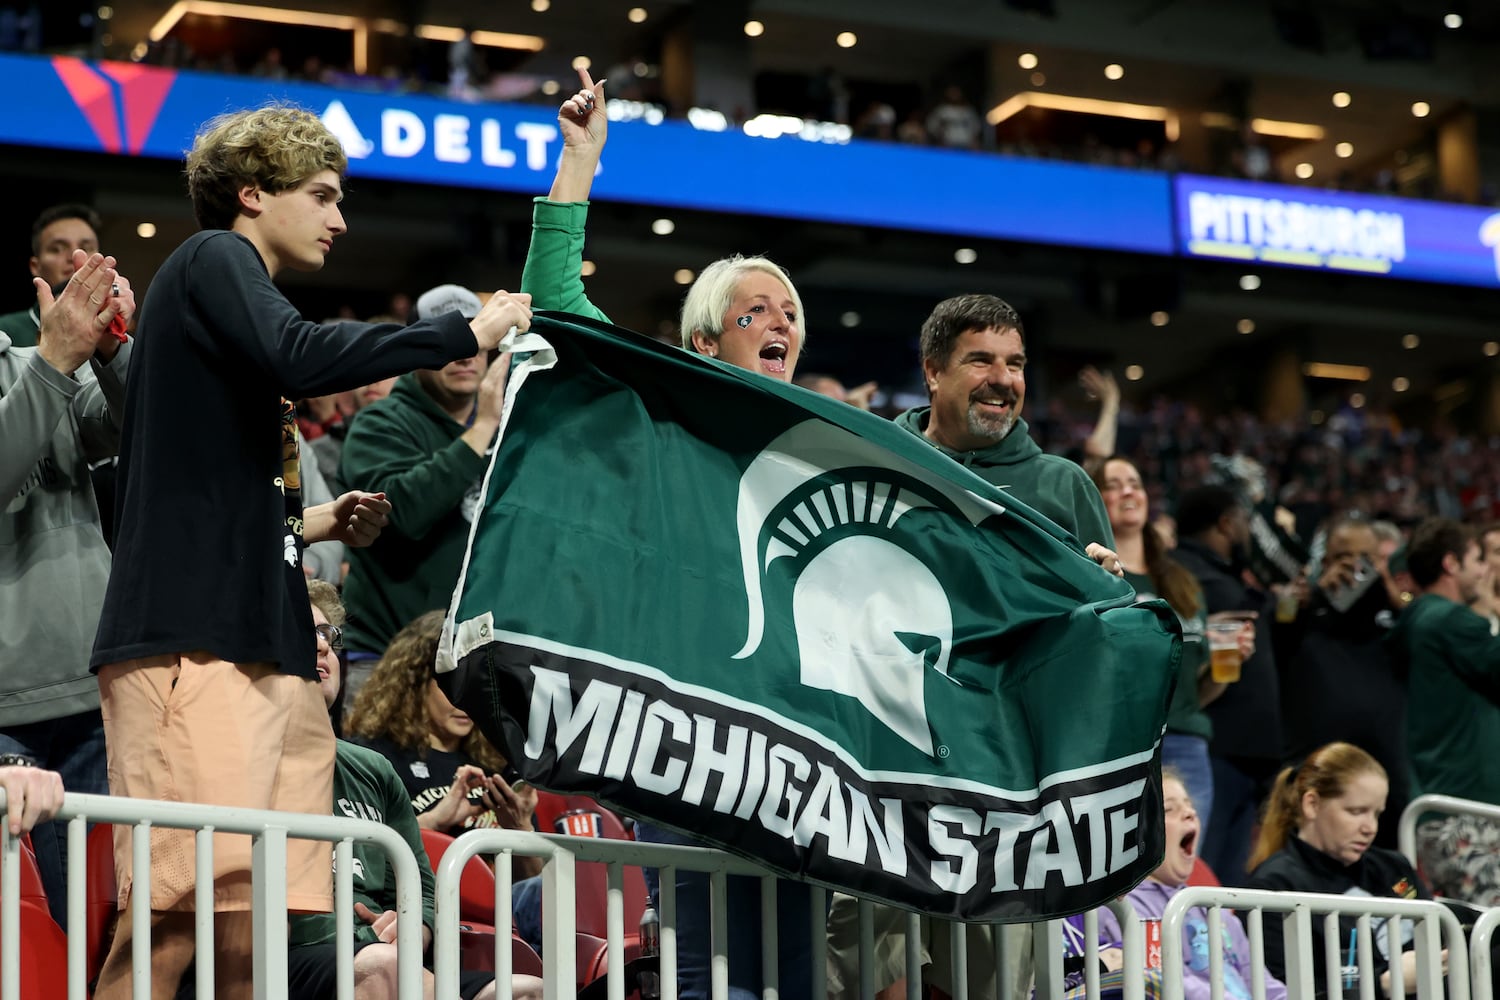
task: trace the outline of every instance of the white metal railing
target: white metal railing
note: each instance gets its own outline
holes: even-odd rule
[[[761,879],[762,975],[766,997],[777,996],[776,878],[762,868],[718,849],[488,829],[466,832],[448,847],[436,868],[434,964],[437,996],[456,996],[460,945],[460,886],[464,867],[477,855],[498,855],[494,893],[496,995],[510,997],[511,860],[518,856],[542,858],[544,1000],[561,1000],[574,994],[576,969],[575,867],[580,861],[606,864],[606,993],[609,1000],[623,1000],[630,988],[624,979],[624,918],[623,865],[659,869],[659,977],[662,1000],[677,1000],[676,873],[680,870],[707,873],[710,881],[710,994],[716,1000],[726,998],[729,988],[726,880],[732,874]],[[1037,998],[1059,1000],[1063,994],[1061,921],[1032,924]],[[1143,1000],[1145,993],[1145,943],[1142,925],[1127,901],[1111,902],[1123,935],[1124,1000]],[[827,996],[827,895],[823,887],[811,887],[811,934],[812,996]],[[873,978],[873,904],[862,900],[859,917],[859,996],[871,998],[878,987]],[[997,1000],[1014,1000],[1013,957],[999,925],[992,925]],[[919,916],[906,914],[907,997],[921,995]],[[952,1000],[968,1000],[967,934],[951,934]],[[1085,916],[1085,973],[1089,997],[1099,997],[1097,910]]]
[[[1416,827],[1421,814],[1438,813],[1456,816],[1468,816],[1487,819],[1500,823],[1500,806],[1444,795],[1427,794],[1419,796],[1411,801],[1403,810],[1398,823],[1398,846],[1400,851],[1414,867],[1418,866],[1416,839]]]
[[[1494,981],[1492,952],[1496,931],[1500,926],[1500,907],[1485,910],[1473,926],[1470,937],[1471,987],[1473,998],[1489,998],[1494,996]]]
[[[1253,1000],[1264,1000],[1264,946],[1262,915],[1266,911],[1282,913],[1286,959],[1286,984],[1291,997],[1314,997],[1314,970],[1311,939],[1313,915],[1324,915],[1324,961],[1331,997],[1344,969],[1339,954],[1339,917],[1355,916],[1360,1000],[1374,1000],[1377,994],[1371,919],[1386,918],[1391,951],[1389,958],[1390,996],[1406,995],[1399,943],[1403,940],[1400,924],[1403,919],[1414,922],[1417,990],[1420,1000],[1440,1000],[1444,995],[1441,949],[1447,947],[1447,1000],[1470,1000],[1470,985],[1466,943],[1457,917],[1439,901],[1187,886],[1172,898],[1162,916],[1163,988],[1166,998],[1182,998],[1184,971],[1183,937],[1188,911],[1200,907],[1207,909],[1209,966],[1212,1000],[1223,1000],[1222,910],[1228,906],[1244,915],[1251,954]]]
[[[68,822],[67,937],[68,1000],[86,998],[85,911],[87,879],[86,840],[88,823],[132,826],[134,884],[129,915],[132,929],[132,987],[135,1000],[150,998],[150,831],[153,826],[197,830],[195,850],[195,959],[197,996],[209,1000],[213,994],[213,833],[247,834],[252,837],[252,909],[255,1000],[284,1000],[287,990],[286,842],[289,838],[327,841],[335,843],[338,998],[353,998],[353,843],[369,843],[381,848],[393,868],[397,884],[398,982],[401,997],[422,996],[422,891],[418,863],[406,841],[393,829],[377,822],[339,817],[68,793],[56,819]],[[20,841],[0,822],[0,1000],[19,1000]],[[0,788],[0,817],[4,814],[5,794]]]

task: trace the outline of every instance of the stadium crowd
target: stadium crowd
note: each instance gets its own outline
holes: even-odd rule
[[[314,115],[279,107],[209,122],[188,157],[188,186],[202,227],[141,290],[100,253],[97,218],[86,205],[44,210],[31,233],[37,308],[0,318],[0,491],[4,496],[0,618],[27,671],[5,670],[0,726],[0,781],[10,793],[13,830],[56,809],[55,786],[11,769],[58,771],[68,788],[328,813],[358,785],[402,831],[532,827],[536,793],[505,776],[506,762],[434,680],[437,641],[503,411],[507,357],[491,354],[510,328],[527,329],[533,305],[608,319],[584,294],[579,269],[589,190],[608,129],[603,89],[586,78],[558,113],[566,147],[552,192],[538,204],[521,293],[439,286],[417,297],[408,315],[323,324],[305,321],[272,282],[281,269],[316,271],[341,234],[342,149]],[[897,416],[897,424],[1061,524],[1095,561],[1176,610],[1189,648],[1169,721],[1168,858],[1143,893],[1166,899],[1204,859],[1224,884],[1303,888],[1350,884],[1379,895],[1440,893],[1486,906],[1500,903],[1500,830],[1471,820],[1431,820],[1422,825],[1422,875],[1390,856],[1392,819],[1413,792],[1442,792],[1500,805],[1498,779],[1471,765],[1500,753],[1499,440],[1402,426],[1378,410],[1345,408],[1320,423],[1267,424],[1244,412],[1214,414],[1165,399],[1125,406],[1111,380],[1094,373],[1101,414],[1025,410],[1027,351],[1022,317],[997,297],[979,292],[938,302],[921,332],[923,379],[932,403]],[[680,347],[785,382],[798,375],[802,304],[790,277],[771,260],[733,256],[702,269],[683,304]],[[249,990],[243,856],[220,852],[220,996]],[[175,982],[193,956],[190,883],[154,880],[152,961],[161,982]],[[385,996],[393,916],[378,886],[361,887],[362,996]],[[684,877],[679,912],[691,917],[681,945],[685,997],[707,990],[706,886]],[[292,904],[309,911],[329,908],[327,855],[289,859]],[[326,995],[328,926],[295,927],[308,982],[300,996]],[[50,900],[64,899],[63,831],[31,829]],[[102,972],[97,996],[124,996],[130,985],[130,935],[120,933]],[[926,141],[962,136],[960,91],[921,122]],[[1230,624],[1238,677],[1223,679],[1209,668],[1212,626]],[[783,993],[805,996],[809,957],[788,942],[782,952]],[[270,707],[229,740],[225,723],[252,692]],[[517,926],[537,925],[535,885],[518,869]],[[822,378],[809,387],[867,407],[871,392]],[[116,846],[122,908],[131,894],[129,843]],[[735,961],[734,986],[757,991],[756,963]],[[464,996],[492,996],[492,980],[466,976]],[[638,822],[640,839],[693,841]],[[882,934],[898,954],[905,919]],[[189,753],[211,738],[222,754]]]

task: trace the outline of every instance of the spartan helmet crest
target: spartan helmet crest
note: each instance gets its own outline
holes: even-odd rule
[[[921,560],[888,537],[899,519],[916,508],[954,507],[974,525],[1003,509],[947,482],[927,482],[924,470],[846,431],[821,421],[807,420],[787,430],[756,457],[740,480],[737,523],[748,608],[748,635],[735,659],[748,658],[761,644],[765,627],[764,575],[776,558],[804,557],[792,594],[792,614],[797,636],[801,684],[855,698],[893,732],[926,755],[934,754],[923,694],[927,667],[947,675],[953,627],[950,603],[940,581]]]

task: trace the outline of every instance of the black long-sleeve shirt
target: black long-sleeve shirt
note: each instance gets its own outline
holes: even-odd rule
[[[284,426],[285,400],[343,391],[420,367],[435,368],[478,351],[466,319],[456,313],[414,325],[343,323],[326,326],[306,321],[277,289],[253,245],[240,234],[212,229],[189,238],[162,265],[143,304],[126,403],[116,502],[117,536],[113,564],[91,662],[92,667],[153,655],[204,650],[231,662],[273,662],[285,673],[316,677],[312,624],[300,560],[302,522],[295,443]]]

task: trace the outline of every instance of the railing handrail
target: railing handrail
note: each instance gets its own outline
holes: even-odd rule
[[[396,830],[376,821],[321,814],[308,814],[67,792],[54,820],[68,822],[69,870],[67,885],[69,996],[82,999],[85,935],[83,920],[88,880],[83,846],[88,822],[134,827],[137,841],[143,840],[148,853],[150,826],[250,835],[254,843],[252,869],[264,864],[281,867],[274,880],[253,875],[252,891],[259,918],[255,923],[256,970],[285,969],[285,839],[325,840],[340,845],[335,908],[352,892],[352,869],[345,844],[365,843],[380,847],[394,871],[397,888],[398,982],[401,997],[422,995],[422,890],[419,866],[410,846]],[[20,839],[10,836],[8,825],[0,823],[0,927],[5,928],[0,956],[0,1000],[19,1000],[19,911]],[[267,975],[256,976],[256,998],[285,996],[287,982],[269,983]],[[149,893],[133,893],[130,918],[149,920]],[[273,919],[263,912],[266,899],[280,903],[281,917]],[[206,895],[199,886],[198,906],[212,898],[211,884]],[[0,818],[5,810],[5,790],[0,787]],[[146,935],[136,935],[136,945],[146,942]],[[352,934],[346,944],[352,954]]]
[[[1188,911],[1199,907],[1215,911],[1222,908],[1360,917],[1361,973],[1368,961],[1368,921],[1370,917],[1402,918],[1425,922],[1437,919],[1448,951],[1449,1000],[1470,1000],[1470,988],[1467,946],[1461,926],[1455,914],[1439,901],[1202,886],[1188,886],[1174,895],[1165,908],[1162,919],[1163,989],[1166,996],[1183,996],[1183,969],[1182,938]],[[1418,979],[1422,997],[1430,996],[1423,980],[1437,970],[1425,970],[1419,947]],[[1310,938],[1311,923],[1300,919],[1295,933]],[[1220,942],[1209,940],[1210,958],[1221,954]],[[1311,988],[1312,967],[1306,968],[1306,987]],[[1299,995],[1296,985],[1287,984],[1290,995]],[[1217,1000],[1222,985],[1216,983],[1214,995]]]
[[[1493,997],[1492,946],[1497,928],[1500,928],[1500,907],[1486,909],[1472,927],[1469,941],[1471,970],[1471,994],[1475,997],[1484,998]]]
[[[1420,816],[1426,813],[1440,813],[1472,816],[1500,821],[1500,806],[1452,796],[1425,793],[1410,801],[1403,811],[1398,822],[1398,849],[1415,868],[1418,864],[1416,853],[1416,825]]]

